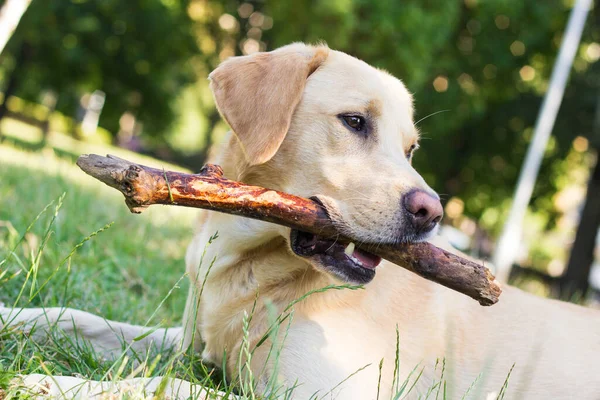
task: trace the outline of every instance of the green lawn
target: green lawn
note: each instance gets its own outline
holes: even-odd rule
[[[118,192],[87,176],[71,162],[56,157],[50,149],[34,153],[23,151],[0,144],[0,260],[6,260],[1,270],[7,273],[0,282],[0,301],[10,306],[14,303],[29,268],[37,263],[39,272],[37,279],[38,285],[57,270],[56,274],[38,296],[29,301],[29,296],[23,296],[18,306],[48,306],[65,305],[97,313],[107,318],[142,323],[154,312],[162,299],[178,282],[185,272],[184,255],[191,233],[195,210],[155,206],[140,215],[130,214]],[[187,288],[187,279],[182,279],[157,313],[155,323],[160,321],[170,325],[179,324]],[[104,228],[110,226],[82,245],[70,259],[64,262],[74,247],[95,231]],[[27,233],[27,228],[47,205],[46,209]],[[48,240],[42,252],[38,252],[49,230]],[[20,275],[12,279],[7,278],[20,271]],[[63,194],[62,206],[58,207]],[[8,256],[14,247],[15,253]],[[17,243],[23,235],[24,241]],[[27,284],[27,294],[31,285]]]

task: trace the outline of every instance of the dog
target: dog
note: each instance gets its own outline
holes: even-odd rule
[[[43,326],[57,323],[67,332],[75,329],[108,357],[120,353],[122,339],[138,351],[153,345],[191,347],[211,363],[226,367],[229,377],[252,372],[259,394],[292,387],[290,398],[391,399],[405,378],[416,375],[407,398],[423,397],[436,381],[449,399],[460,398],[469,391],[471,398],[496,398],[502,390],[506,399],[600,399],[600,315],[592,310],[566,303],[539,298],[506,285],[498,304],[484,308],[468,297],[421,278],[351,244],[346,246],[325,238],[276,225],[219,213],[202,212],[198,230],[187,250],[186,265],[192,283],[181,327],[154,331],[69,309],[2,309],[2,315],[30,326],[36,321],[38,335],[43,335]],[[439,198],[410,164],[420,139],[413,121],[413,98],[400,80],[355,58],[322,45],[295,43],[273,51],[230,58],[210,74],[210,84],[218,109],[232,131],[217,160],[228,178],[315,199],[323,206],[338,229],[347,236],[368,243],[398,243],[439,240],[434,237],[443,211]],[[273,315],[292,310],[287,306],[295,302],[292,314],[273,331]],[[73,388],[78,378],[54,379],[49,390],[63,382],[63,390]],[[24,384],[49,383],[49,376],[22,377]],[[171,380],[171,387],[185,388],[187,395],[195,389],[188,384]],[[340,289],[339,285],[364,285],[362,289]],[[253,350],[251,360],[243,346]]]

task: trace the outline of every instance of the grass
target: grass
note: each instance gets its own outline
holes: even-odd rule
[[[162,296],[166,294],[184,273],[184,251],[191,234],[191,223],[195,214],[193,210],[171,207],[155,207],[140,215],[130,214],[120,194],[87,176],[71,163],[55,156],[51,150],[35,153],[21,151],[9,146],[0,146],[0,260],[6,259],[16,245],[15,253],[6,262],[9,273],[35,265],[39,270],[38,280],[43,280],[60,268],[38,297],[20,300],[19,306],[36,306],[66,302],[71,306],[102,315],[108,318],[142,323],[155,309]],[[157,318],[171,324],[177,324],[178,311],[184,306],[187,282],[183,279],[182,287],[174,292],[158,311]],[[7,284],[3,284],[0,294],[0,302],[12,305],[26,273],[22,273]],[[63,260],[88,234],[100,229],[101,240],[89,240],[76,250],[76,254],[64,264]],[[50,206],[26,233],[33,219],[50,203]],[[69,280],[69,289],[65,295],[65,280]],[[46,237],[51,220],[50,236]],[[24,235],[22,243],[16,243]]]
[[[192,233],[195,210],[172,207],[152,207],[140,215],[130,215],[120,194],[84,174],[74,165],[71,157],[47,147],[37,151],[29,151],[9,140],[0,145],[0,302],[7,306],[34,307],[66,306],[91,312],[109,319],[151,326],[178,326],[185,303],[188,285],[184,272],[184,252]],[[55,329],[43,346],[5,327],[0,329],[0,398],[28,398],[24,394],[8,391],[10,379],[16,375],[34,373],[79,376],[97,380],[131,376],[173,376],[210,387],[229,390],[221,372],[208,367],[198,360],[198,355],[176,353],[123,355],[117,360],[102,360],[88,344],[67,337]],[[418,365],[408,377],[395,376],[396,400],[413,393],[424,370]],[[420,398],[446,399],[445,364],[443,360],[435,368],[441,368],[441,375]],[[256,398],[254,376],[240,369],[241,380],[234,382],[236,392],[252,399]],[[280,316],[273,313],[272,325],[267,335],[279,336],[281,329],[286,329],[293,317],[293,302]],[[287,399],[293,391],[279,387],[275,375],[268,385],[271,393],[264,398]],[[241,348],[245,358],[251,357],[252,350],[247,343]],[[353,289],[346,287],[329,287],[314,291]],[[280,349],[271,349],[276,364]],[[143,162],[161,167],[160,163],[147,159]],[[123,157],[138,159],[135,155],[119,153]],[[503,397],[508,379],[497,398]],[[116,152],[104,148],[95,152]],[[252,314],[245,318],[249,325]]]
[[[186,299],[188,282],[184,277],[184,251],[191,235],[195,211],[176,207],[152,208],[141,215],[130,214],[119,194],[88,177],[69,161],[59,158],[49,149],[35,153],[23,151],[0,143],[0,256],[0,301],[7,306],[35,307],[66,306],[91,312],[112,320],[127,321],[137,324],[146,324],[152,315],[149,325],[178,326]],[[112,367],[112,362],[99,362],[92,349],[76,346],[67,350],[61,343],[65,338],[53,337],[53,344],[40,347],[23,337],[1,338],[5,332],[0,331],[0,371],[22,373],[80,374],[92,378],[100,378]]]

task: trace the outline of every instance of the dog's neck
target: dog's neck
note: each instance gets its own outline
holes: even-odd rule
[[[284,310],[287,305],[312,290],[324,287],[334,282],[330,277],[317,271],[305,261],[293,255],[285,238],[269,224],[216,213],[209,214],[201,232],[194,241],[195,250],[188,253],[188,258],[193,252],[195,260],[188,260],[188,265],[200,265],[199,269],[187,268],[198,293],[202,290],[198,313],[199,331],[205,344],[204,357],[218,365],[222,362],[223,351],[233,355],[229,361],[235,362],[239,353],[244,315],[252,315],[249,341],[253,346],[267,330],[269,322],[265,303],[273,304],[278,313]],[[300,307],[309,307],[313,298],[308,298],[295,308],[297,313]],[[217,231],[219,236],[209,244],[204,246]],[[228,365],[233,370],[235,365]]]
[[[306,261],[294,255],[289,246],[289,229],[268,223],[217,213],[204,213],[201,229],[188,249],[187,260],[188,272],[198,294],[202,291],[198,314],[198,328],[205,344],[204,357],[220,365],[224,350],[233,355],[230,359],[236,361],[239,350],[244,314],[253,313],[250,329],[250,343],[256,342],[266,331],[269,323],[265,303],[273,304],[278,312],[283,311],[288,304],[310,292],[336,283],[330,276],[316,270]],[[243,154],[232,144],[217,161],[223,168],[225,175],[229,178],[276,189],[282,189],[274,176],[265,181],[258,169],[248,168],[244,163]],[[324,294],[308,297],[295,307],[296,313],[313,306],[315,301],[323,301]]]

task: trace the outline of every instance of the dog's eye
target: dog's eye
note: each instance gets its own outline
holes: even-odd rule
[[[414,152],[418,147],[418,145],[417,144],[413,144],[406,153],[406,156],[409,161],[411,161]]]
[[[354,115],[341,115],[340,117],[346,126],[352,130],[366,134],[367,132],[366,120],[362,116]]]

